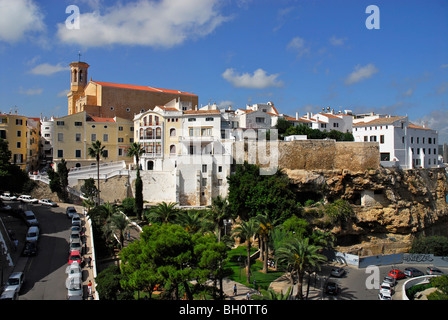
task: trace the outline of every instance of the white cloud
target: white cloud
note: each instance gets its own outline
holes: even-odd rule
[[[347,40],[347,38],[337,38],[336,36],[332,36],[329,40],[331,45],[336,46],[343,46]]]
[[[30,72],[31,74],[48,76],[58,72],[70,70],[70,68],[66,66],[65,66],[60,63],[56,65],[51,65],[47,63],[43,63],[33,68]]]
[[[217,11],[219,0],[164,0],[158,1],[140,0],[129,3],[117,4],[107,8],[103,15],[98,11],[81,13],[79,18],[80,28],[72,30],[66,27],[65,22],[58,25],[57,35],[61,41],[72,44],[78,44],[85,47],[98,47],[106,45],[138,45],[169,48],[180,44],[189,39],[208,35],[216,29],[219,25],[228,20]]]
[[[443,64],[439,67],[443,69],[448,68],[448,64]]]
[[[19,89],[19,94],[26,95],[41,95],[43,91],[43,89],[42,88],[30,89],[23,89],[21,86]]]
[[[346,78],[345,83],[347,85],[351,85],[359,82],[365,79],[372,77],[376,72],[377,74],[378,70],[373,64],[369,64],[367,65],[362,67],[359,65],[355,66],[355,70]]]
[[[71,90],[67,89],[65,90],[64,90],[58,93],[57,96],[60,97],[67,97],[67,95],[70,91]]]
[[[287,48],[297,52],[297,57],[299,58],[306,54],[309,54],[310,52],[310,48],[305,45],[305,41],[303,38],[299,37],[295,37],[288,43]]]
[[[414,124],[421,125],[425,125],[429,128],[438,131],[439,139],[439,144],[448,143],[448,111],[445,107],[441,109],[433,111],[421,118],[415,120]]]
[[[262,89],[270,87],[282,87],[284,82],[277,80],[279,74],[275,74],[269,75],[264,70],[260,68],[254,71],[252,75],[248,73],[237,74],[233,68],[228,68],[222,75],[222,77],[236,87],[243,88],[258,89]]]
[[[0,0],[0,41],[6,41],[4,42],[14,43],[23,39],[24,39],[27,34],[35,32],[41,32],[45,30],[45,25],[43,21],[44,17],[39,8],[32,0]]]

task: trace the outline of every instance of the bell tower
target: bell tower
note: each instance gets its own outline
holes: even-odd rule
[[[87,81],[88,71],[89,65],[84,62],[79,61],[70,63],[71,71],[70,91],[67,95],[68,99],[68,115],[76,113],[76,103],[78,99],[84,95],[84,90],[88,82]]]

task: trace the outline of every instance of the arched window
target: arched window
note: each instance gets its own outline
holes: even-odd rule
[[[161,139],[161,128],[159,127],[157,128],[156,129],[156,139]]]
[[[147,117],[144,117],[143,120],[143,126],[147,126]]]
[[[141,127],[140,132],[140,139],[144,139],[143,134],[143,130]]]
[[[153,139],[153,134],[152,129],[148,128],[145,131],[146,135],[145,133],[145,139]]]
[[[171,145],[170,148],[170,154],[175,155],[176,153],[176,145]]]
[[[159,118],[160,117],[156,116],[154,118],[155,125],[159,125]]]
[[[84,71],[80,70],[79,75],[79,82],[83,82],[83,72]]]
[[[148,119],[149,117],[149,120],[148,123],[149,121],[148,125],[152,125],[152,115],[149,115]]]
[[[154,170],[154,162],[152,161],[148,161],[147,164],[147,170],[151,171]]]
[[[73,72],[73,82],[77,82],[77,71],[76,68]]]
[[[176,137],[176,129],[175,128],[171,128],[170,131],[170,137]]]

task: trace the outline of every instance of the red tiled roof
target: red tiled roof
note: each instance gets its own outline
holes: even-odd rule
[[[183,95],[196,96],[196,95],[186,92],[176,90],[164,89],[146,86],[132,85],[122,84],[103,82],[96,81],[92,81],[92,82],[102,86],[109,87],[126,89],[135,90],[147,91],[174,94]]]
[[[385,117],[372,120],[368,122],[362,122],[354,123],[353,126],[362,126],[379,125],[394,124],[392,123],[396,121],[407,117],[400,117],[397,116],[393,117]]]
[[[114,118],[107,118],[92,116],[88,116],[87,121],[94,122],[115,122]]]
[[[220,111],[218,110],[187,110],[182,112],[186,115],[192,115],[209,114],[220,114]]]
[[[416,125],[412,123],[409,123],[409,128],[417,129],[428,130],[432,130],[432,129]]]

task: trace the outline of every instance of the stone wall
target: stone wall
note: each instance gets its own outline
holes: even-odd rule
[[[269,141],[265,146],[260,142],[257,146],[251,142],[236,142],[234,146],[234,155],[237,163],[241,163],[245,161],[258,164],[262,167],[278,164],[278,167],[288,170],[339,170],[362,171],[370,169],[377,169],[380,165],[380,156],[378,143],[374,142],[337,142],[333,140],[297,140],[293,141],[281,141],[275,142],[272,146]]]

